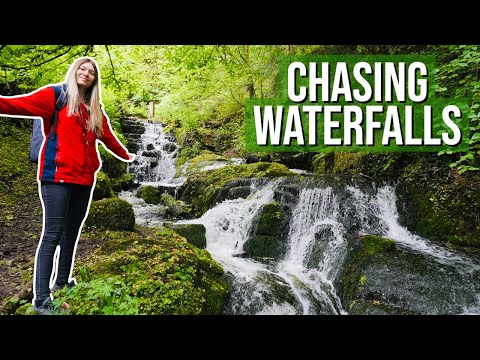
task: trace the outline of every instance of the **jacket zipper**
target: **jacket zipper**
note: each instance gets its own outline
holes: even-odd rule
[[[84,162],[82,178],[85,183],[85,172],[88,156],[87,152],[88,150],[88,130],[86,130],[86,121],[83,115],[83,110],[84,109],[80,108],[81,119],[82,133],[84,137],[84,156],[85,154]]]

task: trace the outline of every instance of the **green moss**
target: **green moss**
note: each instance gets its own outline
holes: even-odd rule
[[[111,182],[109,176],[102,171],[98,171],[97,178],[94,190],[93,197],[92,195],[93,200],[99,200],[105,198],[109,198],[113,196],[113,193],[111,187]]]
[[[96,201],[92,201],[87,218],[85,222],[85,230],[98,229],[123,230],[132,230],[135,224],[135,217],[132,206],[127,201],[117,198],[109,198]]]
[[[184,201],[175,199],[172,195],[168,194],[162,194],[160,198],[160,203],[166,206],[166,210],[165,211],[164,216],[171,219],[180,219],[189,218],[192,212],[192,208],[190,204],[188,204]]]
[[[127,169],[128,165],[126,162],[122,161],[115,157],[104,149],[103,146],[99,146],[99,151],[101,156],[102,164],[102,172],[108,175],[109,179],[116,179],[127,173]]]
[[[318,174],[322,174],[326,173],[325,163],[325,159],[326,153],[322,153],[324,152],[317,154],[313,157],[312,163],[313,173]]]
[[[416,161],[406,166],[397,187],[398,204],[400,218],[400,222],[411,230],[422,236],[432,240],[466,246],[480,247],[480,219],[477,214],[480,203],[480,176],[473,174],[460,174],[448,166],[449,160],[440,158],[434,159],[427,157],[419,157]]]
[[[147,185],[146,186],[142,186],[140,190],[139,191],[137,196],[143,199],[146,203],[151,204],[159,204],[161,200],[161,195],[157,188]]]
[[[165,226],[173,230],[180,235],[186,238],[188,242],[200,248],[206,248],[206,227],[202,224],[174,224],[166,223]]]
[[[282,254],[284,249],[285,239],[282,235],[285,223],[285,219],[278,203],[274,202],[263,205],[259,211],[259,215],[254,221],[252,228],[252,232],[248,239],[244,244],[243,249],[248,255],[252,257],[273,259],[277,258]]]
[[[391,239],[385,238],[375,235],[368,235],[361,237],[360,241],[362,246],[362,256],[373,255],[380,252],[384,252],[392,250],[395,248],[395,241]]]
[[[358,238],[352,243],[353,247],[342,271],[340,282],[340,292],[343,303],[346,304],[347,308],[358,302],[362,302],[365,300],[364,287],[365,283],[369,280],[361,272],[366,262],[373,256],[380,253],[387,252],[395,250],[395,242],[394,240],[375,235],[366,235]]]
[[[0,226],[9,227],[14,226],[16,217],[20,214],[26,214],[34,210],[27,207],[31,204],[30,199],[34,197],[38,197],[37,170],[37,165],[29,161],[29,154],[32,123],[32,119],[6,118],[0,117],[0,196]],[[41,222],[41,212],[38,214]]]
[[[259,162],[257,163],[225,166],[215,170],[196,172],[191,174],[188,178],[182,190],[181,200],[191,203],[197,216],[202,214],[208,210],[214,203],[215,198],[219,191],[227,184],[236,180],[266,177],[275,177],[296,175],[285,166],[277,163],[271,163]]]
[[[276,202],[263,205],[260,211],[260,215],[255,229],[255,233],[261,235],[274,235],[272,236],[280,235],[280,205]]]
[[[334,161],[332,173],[337,174],[356,174],[360,172],[360,167],[359,167],[361,156],[362,158],[362,153],[344,152],[336,152],[334,155]]]
[[[229,159],[220,155],[214,153],[206,150],[202,150],[200,154],[191,159],[188,164],[187,169],[187,175],[191,175],[192,173],[200,171],[203,168],[216,162],[223,161],[229,161]]]
[[[278,257],[282,252],[284,239],[278,236],[260,235],[253,235],[245,242],[243,248],[249,256],[256,258],[263,258],[274,259]]]
[[[81,283],[68,292],[58,292],[58,302],[65,301],[70,304],[69,314],[146,314],[150,315],[175,314],[220,314],[228,292],[228,285],[223,279],[223,269],[213,260],[208,252],[188,243],[185,238],[170,229],[154,229],[142,228],[141,232],[111,231],[105,232],[85,233],[86,239],[102,237],[103,245],[83,261],[77,261],[75,277],[80,278],[79,269],[88,269],[83,271],[91,274],[90,280]]]
[[[112,190],[118,193],[119,192],[123,190],[128,190],[134,187],[135,174],[133,173],[127,173],[122,175],[118,178],[114,178],[110,179],[111,181],[111,186]]]

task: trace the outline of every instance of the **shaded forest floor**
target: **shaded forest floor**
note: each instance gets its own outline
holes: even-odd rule
[[[43,218],[42,206],[38,191],[38,184],[36,180],[36,166],[32,164],[27,173],[15,180],[10,192],[0,194],[0,212],[2,216],[0,228],[0,314],[7,298],[14,296],[31,299],[33,295],[33,274],[35,254],[42,234]],[[83,258],[96,245],[91,242],[79,240],[75,259]],[[16,201],[6,206],[10,197]]]

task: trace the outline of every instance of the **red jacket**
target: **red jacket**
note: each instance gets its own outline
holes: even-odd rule
[[[128,152],[112,131],[111,126],[104,113],[103,118],[103,136],[99,139],[94,132],[82,130],[82,120],[78,115],[67,116],[68,105],[58,112],[57,135],[54,145],[45,146],[48,141],[44,141],[41,151],[41,155],[39,160],[38,179],[46,182],[69,183],[92,186],[95,182],[97,172],[101,166],[101,160],[97,146],[97,140],[102,142],[110,151],[121,159],[128,160]],[[43,129],[51,130],[51,122],[55,107],[55,94],[52,86],[46,86],[27,94],[18,96],[0,97],[0,114],[8,116],[31,117],[41,117],[43,121]],[[82,105],[82,110],[85,120],[89,116],[86,108]]]

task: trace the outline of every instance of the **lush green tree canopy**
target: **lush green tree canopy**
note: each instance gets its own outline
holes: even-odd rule
[[[232,117],[236,119],[236,130],[231,133],[241,142],[241,130],[245,99],[251,97],[275,97],[278,90],[278,57],[284,54],[434,54],[437,59],[437,91],[439,95],[451,97],[468,97],[471,108],[471,148],[468,153],[460,154],[454,165],[461,171],[478,170],[480,149],[479,95],[480,91],[479,73],[480,53],[478,46],[468,45],[463,46],[357,45],[353,46],[317,45],[82,45],[75,46],[57,45],[0,45],[0,94],[5,95],[20,94],[50,83],[63,81],[67,70],[74,58],[85,55],[95,57],[101,68],[104,106],[112,121],[118,121],[123,116],[148,116],[148,102],[154,101],[156,118],[177,129],[178,134],[187,138],[206,122]]]

